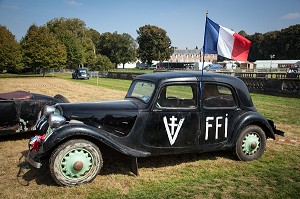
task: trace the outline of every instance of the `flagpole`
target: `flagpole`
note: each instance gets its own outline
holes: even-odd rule
[[[205,27],[204,34],[204,38],[202,50],[202,67],[201,74],[200,89],[200,95],[202,96],[203,81],[204,73],[204,66],[205,58],[204,60],[205,54],[205,44],[206,30],[206,26],[208,14],[208,10],[207,9],[206,14]]]

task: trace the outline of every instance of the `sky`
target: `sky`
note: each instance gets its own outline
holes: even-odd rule
[[[49,21],[55,18],[78,18],[86,23],[86,27],[94,29],[100,33],[108,32],[129,33],[135,40],[137,36],[136,30],[145,25],[149,24],[164,29],[171,40],[172,46],[182,49],[193,49],[196,47],[201,48],[203,44],[205,24],[205,14],[208,10],[208,17],[215,22],[236,32],[243,30],[248,34],[261,33],[287,28],[292,25],[300,24],[300,0],[0,0],[0,25],[4,26],[9,29],[18,41],[25,36],[29,27],[34,24],[40,26],[44,25]]]

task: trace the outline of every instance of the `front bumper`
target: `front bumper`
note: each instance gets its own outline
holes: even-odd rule
[[[276,134],[284,137],[285,132],[282,131],[277,129],[273,121],[268,119],[267,120],[271,127],[275,135]]]
[[[29,149],[27,156],[27,158],[26,158],[28,163],[35,168],[37,168],[37,169],[41,168],[42,164],[40,161],[39,153],[37,152],[32,148],[33,149]]]

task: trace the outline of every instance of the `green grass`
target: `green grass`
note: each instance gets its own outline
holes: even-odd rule
[[[73,79],[71,78],[71,74],[63,73],[61,74],[55,74],[55,77],[63,79],[66,79],[71,81],[78,82],[85,84],[92,85],[100,87],[108,88],[120,91],[127,91],[131,83],[131,81],[129,80],[125,80],[109,78],[92,78],[83,80],[79,79]]]
[[[279,153],[272,149],[259,160],[251,162],[240,162],[236,160],[227,160],[233,157],[224,153],[209,154],[205,154],[201,157],[200,155],[189,155],[186,157],[178,156],[177,158],[187,159],[194,162],[178,166],[181,168],[176,168],[176,165],[163,173],[159,171],[151,178],[134,180],[134,184],[131,188],[128,193],[124,193],[119,189],[111,189],[107,191],[95,191],[89,194],[89,198],[93,199],[96,198],[272,198],[276,199],[287,198],[298,198],[300,193],[300,172],[298,167],[300,163],[300,154],[295,152],[293,153]],[[294,146],[286,146],[286,151],[291,151],[295,150]],[[174,158],[167,158],[171,162]],[[210,159],[216,155],[216,159]]]
[[[293,125],[300,126],[300,110],[300,99],[298,98],[291,98],[272,96],[268,95],[256,94],[252,93],[251,96],[254,104],[258,111],[266,117],[275,121],[278,123]]]

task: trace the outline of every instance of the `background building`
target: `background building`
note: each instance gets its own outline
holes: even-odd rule
[[[202,62],[203,58],[203,56],[200,49],[179,49],[175,48],[174,52],[168,61],[167,59],[166,61],[173,62]],[[208,54],[204,56],[205,62],[217,62],[217,55],[215,54]]]
[[[297,64],[300,60],[258,60],[254,62],[254,65],[256,69],[282,69],[286,70],[288,68],[296,66]]]

